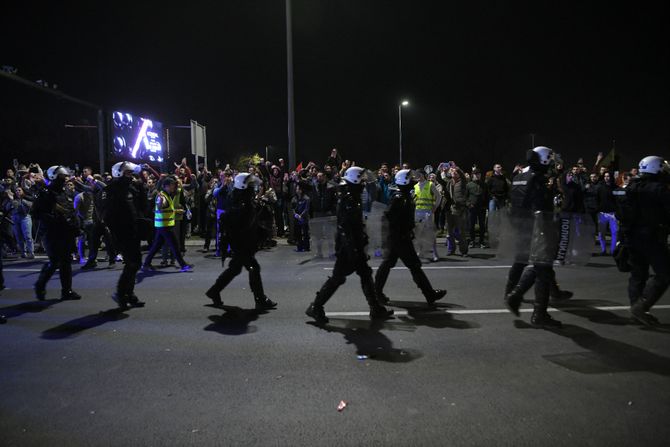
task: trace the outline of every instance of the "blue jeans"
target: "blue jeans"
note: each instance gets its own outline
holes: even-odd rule
[[[606,243],[605,234],[609,226],[611,237],[610,249],[610,253],[613,253],[616,246],[617,240],[618,223],[615,216],[613,212],[611,213],[599,212],[598,214],[599,240],[601,248],[601,253],[606,253]]]
[[[500,209],[500,205],[501,205],[498,199],[494,198],[491,198],[489,201],[488,208],[489,212],[492,212],[497,210]]]
[[[13,219],[14,224],[13,228],[15,237],[22,255],[32,255],[34,251],[32,235],[32,221],[31,216],[27,215],[28,216],[14,216]]]

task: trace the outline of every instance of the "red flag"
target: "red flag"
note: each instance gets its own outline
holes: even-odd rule
[[[303,168],[302,163],[301,161],[298,166],[296,168],[296,172],[299,173],[300,173]]]

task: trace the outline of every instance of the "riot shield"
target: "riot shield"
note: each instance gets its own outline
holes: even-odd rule
[[[310,220],[310,228],[312,244],[312,249],[316,251],[316,257],[330,257],[335,255],[335,240],[337,229],[337,216],[328,216],[326,217],[318,217]]]
[[[433,250],[435,243],[436,233],[436,229],[433,221],[434,217],[432,212],[419,211],[415,212],[414,245],[415,250],[420,258],[426,258],[431,259],[433,256]]]
[[[514,262],[527,263],[530,255],[530,246],[532,238],[533,225],[534,221],[532,212],[528,211],[518,212],[513,213],[507,208],[489,212],[488,222],[489,240],[491,248],[496,249],[496,257],[502,260]]]
[[[591,256],[594,230],[594,224],[588,215],[573,213],[533,212],[520,210],[499,210],[489,214],[489,236],[491,247],[496,249],[498,259],[529,264],[537,264],[558,266],[567,265],[584,265],[588,263]]]
[[[592,219],[586,214],[564,212],[558,214],[558,247],[556,256],[554,260],[554,265],[586,265],[590,260],[593,248],[593,241],[595,230],[595,226]]]
[[[388,233],[384,229],[386,220],[385,217],[385,212],[387,209],[387,205],[376,201],[372,203],[371,210],[367,213],[364,214],[366,230],[369,240],[366,250],[371,257],[383,257],[384,236]]]

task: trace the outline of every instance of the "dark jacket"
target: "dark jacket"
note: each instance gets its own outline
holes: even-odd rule
[[[46,230],[47,236],[52,235],[55,237],[72,237],[79,233],[79,223],[74,208],[72,197],[66,192],[63,184],[54,182],[47,187],[40,190],[33,205],[32,215],[39,220]]]
[[[616,207],[615,201],[612,193],[616,187],[612,184],[608,184],[604,182],[600,182],[597,187],[598,207],[599,212],[611,213],[615,211]]]
[[[363,215],[360,194],[350,192],[346,186],[342,186],[338,192],[337,219],[336,252],[338,256],[344,255],[350,258],[354,258],[362,254],[368,242],[368,238],[363,221]]]
[[[316,217],[332,216],[335,212],[336,202],[336,193],[337,189],[335,186],[328,182],[322,184],[317,182],[311,192],[311,216]]]
[[[466,184],[466,206],[469,208],[486,208],[488,204],[488,193],[487,188],[485,182],[481,180],[477,181],[472,180]]]
[[[485,180],[486,185],[488,189],[488,192],[491,197],[496,198],[500,202],[505,202],[509,195],[510,188],[509,184],[506,178],[502,175],[498,175],[494,174]]]
[[[577,181],[572,180],[568,182],[567,177],[563,177],[562,187],[563,199],[561,209],[562,211],[578,213],[584,213],[584,195],[582,186],[578,178]]]
[[[401,241],[413,239],[413,230],[415,226],[414,214],[415,210],[414,202],[412,198],[409,190],[404,192],[400,190],[396,190],[392,194],[388,208],[384,214],[389,226],[384,228],[388,230],[387,237],[391,243]]]

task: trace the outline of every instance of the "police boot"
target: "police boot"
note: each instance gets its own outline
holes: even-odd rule
[[[134,293],[130,292],[127,296],[128,303],[129,303],[131,307],[137,307],[137,308],[145,306],[145,302],[139,300],[139,299]]]
[[[550,316],[544,306],[535,306],[534,311],[531,317],[531,325],[536,328],[551,329],[558,329],[562,328],[561,322],[554,319]]]
[[[329,322],[329,320],[326,316],[325,311],[323,306],[315,303],[311,303],[304,313],[309,317],[314,319],[317,324],[325,324]]]
[[[378,291],[377,294],[378,299],[379,303],[386,305],[387,304],[390,302],[390,298],[382,292]]]
[[[216,282],[213,286],[208,289],[205,293],[206,296],[211,299],[214,305],[214,306],[219,307],[223,306],[223,303],[220,295],[221,289],[222,288],[217,287],[217,286]]]
[[[371,319],[387,319],[393,316],[394,312],[393,310],[390,310],[378,303],[370,305],[370,311],[369,315]]]
[[[646,326],[653,326],[658,324],[658,320],[648,312],[650,308],[649,303],[645,298],[639,298],[631,307],[630,311],[633,319],[638,322]]]
[[[113,301],[117,303],[118,307],[122,310],[126,310],[129,308],[128,301],[127,297],[125,295],[118,292],[114,292],[112,296]]]
[[[561,290],[558,285],[556,281],[551,281],[550,296],[551,300],[556,301],[563,301],[572,298],[573,292],[565,290]]]
[[[447,293],[447,291],[443,289],[434,289],[436,290],[431,290],[429,294],[425,295],[426,301],[430,304],[432,304],[437,301],[443,298]]]
[[[97,261],[93,260],[90,260],[86,262],[80,269],[85,271],[88,270],[92,270],[97,267]]]
[[[424,271],[419,267],[421,266],[417,264],[412,266],[410,270],[414,281],[418,287],[422,292],[428,304],[432,304],[437,301],[443,298],[447,293],[447,291],[442,289],[433,289],[431,284]]]
[[[505,296],[505,304],[509,311],[518,317],[520,316],[519,309],[525,294],[534,284],[536,277],[534,270],[526,268],[520,278],[518,283],[512,287],[511,291]]]
[[[4,324],[7,323],[7,319],[6,318],[4,315],[0,315],[0,324]]]
[[[34,289],[35,295],[38,300],[43,301],[46,299],[46,285],[53,272],[51,268],[51,261],[44,265],[40,272],[38,279],[34,285]]]
[[[44,301],[46,298],[46,291],[44,287],[40,286],[37,284],[35,284],[34,289],[35,296],[37,300]]]
[[[362,280],[362,288],[370,309],[369,315],[371,319],[386,319],[393,315],[394,311],[386,309],[379,301],[376,294],[374,282],[371,277]]]
[[[521,315],[519,310],[523,299],[523,295],[518,286],[513,288],[511,292],[506,295],[504,302],[507,309],[517,317]]]
[[[62,290],[61,293],[61,299],[62,301],[69,300],[80,300],[82,297],[77,293],[70,289],[66,290]]]
[[[503,299],[505,300],[508,294],[510,294],[513,289],[515,285],[513,282],[513,281],[508,280],[506,283]]]
[[[256,309],[260,310],[265,309],[269,309],[276,308],[277,304],[278,303],[274,302],[264,295],[260,296],[256,296],[254,297]]]

